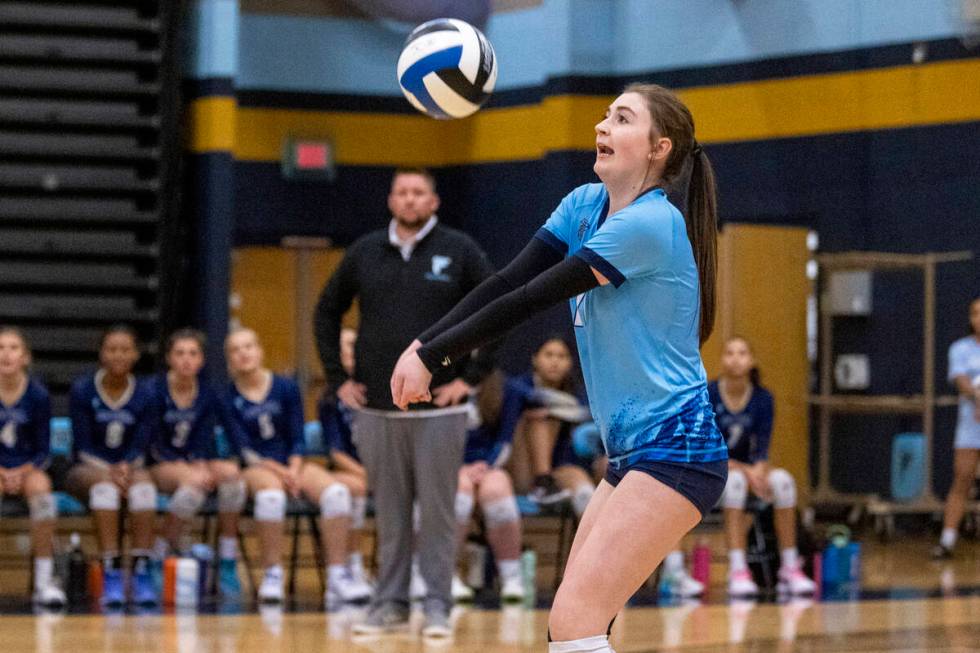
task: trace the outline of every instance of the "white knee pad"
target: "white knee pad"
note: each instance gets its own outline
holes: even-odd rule
[[[367,503],[367,497],[363,496],[359,496],[357,497],[352,497],[351,504],[351,527],[355,530],[360,530],[364,528],[366,515]]]
[[[771,470],[768,476],[768,479],[773,498],[773,504],[776,509],[783,509],[796,507],[797,501],[797,493],[795,481],[791,474],[784,469],[777,468]]]
[[[350,491],[344,484],[335,481],[324,489],[319,498],[321,517],[325,519],[330,519],[350,516],[352,511],[352,499]]]
[[[57,518],[57,506],[53,494],[47,493],[38,494],[33,496],[28,500],[30,519],[33,521],[48,521]]]
[[[485,525],[488,530],[511,523],[516,522],[519,518],[519,513],[515,497],[506,497],[490,502],[482,507]]]
[[[219,484],[217,491],[217,501],[218,511],[222,513],[240,513],[244,507],[247,499],[247,492],[244,480],[240,480],[229,481]]]
[[[728,478],[722,496],[722,504],[724,508],[731,509],[744,509],[746,505],[748,494],[748,484],[746,476],[742,471],[735,469],[729,469]]]
[[[287,501],[285,492],[280,489],[266,489],[255,492],[253,513],[255,521],[274,522],[279,522],[284,521]]]
[[[155,511],[157,507],[157,491],[155,486],[151,482],[144,481],[135,483],[129,487],[127,496],[128,508],[131,512],[146,512]]]
[[[181,520],[188,520],[194,517],[203,504],[206,497],[203,491],[195,487],[186,485],[180,485],[171,498],[169,505],[169,512]]]
[[[105,481],[93,484],[90,488],[89,493],[89,508],[93,510],[108,510],[110,511],[119,510],[120,506],[120,497],[119,488],[113,483]]]
[[[571,499],[574,512],[579,517],[584,514],[585,510],[595,491],[595,487],[590,484],[583,483],[575,488]]]
[[[458,492],[455,496],[454,510],[457,523],[462,524],[468,524],[473,512],[475,503],[473,495]]]

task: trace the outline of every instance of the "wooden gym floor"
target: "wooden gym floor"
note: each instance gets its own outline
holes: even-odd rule
[[[618,617],[613,633],[612,644],[619,653],[656,651],[713,652],[874,652],[980,652],[980,543],[963,541],[955,561],[935,564],[926,557],[931,539],[905,539],[890,544],[866,543],[862,595],[845,601],[744,602],[728,603],[724,596],[724,566],[714,566],[708,601],[667,607],[647,607],[657,599],[650,589]],[[498,609],[471,607],[454,609],[455,636],[450,642],[428,642],[417,636],[420,615],[414,615],[415,629],[407,633],[361,640],[351,638],[349,625],[363,616],[363,609],[328,614],[316,611],[315,585],[306,583],[297,606],[278,609],[230,608],[226,614],[175,614],[171,612],[121,615],[15,615],[0,617],[0,642],[2,653],[84,651],[155,653],[212,652],[216,653],[359,652],[405,653],[447,651],[482,653],[544,652],[547,610],[528,610],[515,606]],[[2,611],[25,612],[26,601],[10,592],[24,585],[4,585]]]

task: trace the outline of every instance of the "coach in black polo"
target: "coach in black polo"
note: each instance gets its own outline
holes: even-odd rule
[[[466,428],[466,409],[462,404],[491,367],[492,352],[486,350],[438,371],[433,380],[433,401],[401,413],[392,403],[389,380],[397,359],[414,338],[445,315],[464,296],[494,272],[487,256],[469,236],[440,224],[435,213],[440,203],[432,175],[422,169],[400,169],[395,173],[387,203],[393,217],[387,229],[369,233],[353,243],[320,298],[316,313],[316,339],[329,386],[353,410],[352,438],[365,465],[376,506],[380,555],[377,595],[366,622],[355,626],[356,632],[375,633],[403,626],[409,618],[409,585],[413,538],[413,500],[420,505],[419,560],[426,587],[424,635],[449,635],[450,586],[454,562],[454,505],[458,470],[462,462]],[[339,345],[341,319],[356,297],[360,305],[360,321],[353,378],[347,376],[340,362]]]

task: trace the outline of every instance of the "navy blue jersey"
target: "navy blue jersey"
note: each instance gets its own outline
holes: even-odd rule
[[[70,398],[70,411],[72,422],[73,446],[76,459],[113,464],[125,461],[130,462],[142,460],[147,452],[154,421],[152,391],[146,382],[131,377],[130,387],[117,402],[109,401],[100,391],[98,382],[104,373],[100,370],[94,374],[84,376],[76,380],[72,386]]]
[[[261,402],[252,402],[241,394],[235,384],[229,384],[224,398],[231,420],[239,427],[232,429],[233,444],[247,463],[252,464],[262,458],[268,458],[286,465],[290,456],[303,456],[305,452],[303,407],[298,386],[294,381],[274,374],[271,387],[266,397]]]
[[[51,413],[49,392],[38,380],[30,379],[24,392],[16,402],[8,406],[0,401],[0,467],[13,468],[28,463],[40,468],[45,466],[50,452],[50,436],[49,432]]]
[[[171,396],[166,373],[151,379],[156,420],[150,448],[153,460],[157,462],[181,460],[189,461],[215,458],[215,427],[220,422],[229,431],[226,420],[222,418],[224,411],[212,386],[203,379],[197,380],[197,393],[191,405],[184,408],[178,407]]]
[[[318,408],[320,422],[322,427],[324,442],[329,453],[341,452],[360,462],[356,448],[352,440],[351,428],[352,410],[342,402],[330,400],[322,400]]]
[[[753,388],[751,397],[743,410],[737,413],[730,412],[722,400],[717,380],[708,384],[709,398],[714,408],[716,423],[727,443],[729,458],[744,463],[751,464],[768,459],[770,441],[774,415],[774,405],[772,395],[763,387],[757,385]]]

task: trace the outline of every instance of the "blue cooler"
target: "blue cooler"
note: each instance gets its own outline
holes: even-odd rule
[[[923,433],[901,433],[894,437],[892,448],[891,465],[891,495],[894,500],[901,501],[910,501],[919,497],[924,489],[925,465],[925,442]]]

